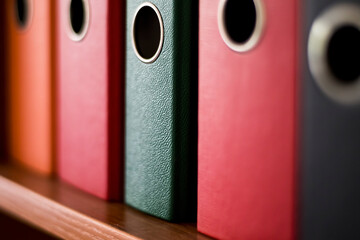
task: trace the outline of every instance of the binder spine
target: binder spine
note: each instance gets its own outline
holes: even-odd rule
[[[358,219],[360,212],[358,205],[360,199],[359,180],[360,163],[359,165],[360,153],[358,145],[360,141],[360,125],[358,119],[360,119],[360,97],[358,89],[360,81],[359,75],[351,78],[346,74],[359,72],[358,64],[353,64],[353,59],[358,57],[359,50],[358,46],[360,15],[360,0],[351,0],[346,2],[335,0],[317,1],[305,0],[304,5],[305,17],[302,29],[304,36],[304,50],[307,54],[303,60],[304,71],[303,76],[303,84],[302,127],[303,131],[301,165],[300,227],[302,239],[356,239],[360,237],[360,225]],[[346,42],[333,48],[331,45],[338,40]],[[345,54],[346,58],[341,54],[332,59],[332,54],[337,51]],[[348,63],[342,68],[337,64]],[[320,23],[321,32],[317,31]],[[350,35],[346,27],[350,27]],[[319,47],[314,48],[315,44]]]
[[[196,77],[191,58],[195,53],[191,53],[197,40],[186,31],[193,32],[189,19],[194,10],[191,1],[163,1],[157,0],[150,3],[160,12],[160,17],[156,17],[156,10],[152,10],[154,21],[163,21],[159,24],[153,23],[154,31],[161,35],[161,24],[163,28],[163,43],[161,43],[161,36],[153,36],[161,48],[160,54],[153,59],[150,53],[147,61],[138,57],[136,53],[132,30],[134,19],[141,5],[148,2],[138,0],[127,2],[126,79],[126,108],[125,179],[125,199],[126,203],[149,214],[172,221],[183,220],[193,217],[194,201],[194,189],[190,190],[197,183],[194,174],[194,164],[196,164],[196,154],[194,157],[193,143],[186,141],[189,134],[189,127],[195,128],[189,123],[195,121],[196,103],[192,102],[192,106],[188,108],[191,97],[196,89],[189,86],[196,87]],[[147,32],[138,32],[139,36]],[[192,206],[189,210],[184,207]]]
[[[59,102],[58,106],[59,110],[58,123],[59,174],[61,178],[81,189],[101,198],[109,200],[120,200],[122,196],[122,177],[123,149],[121,144],[123,135],[122,117],[123,111],[123,56],[123,45],[124,28],[120,21],[124,17],[123,10],[123,1],[113,0],[102,1],[86,0],[67,0],[58,2],[60,16],[59,39]]]
[[[54,114],[53,110],[54,102],[53,90],[54,80],[54,54],[53,49],[55,49],[53,30],[55,24],[53,16],[50,14],[54,12],[54,5],[53,1],[45,2],[32,0],[6,1],[7,31],[7,39],[8,49],[7,53],[8,71],[7,101],[8,107],[7,113],[9,156],[14,161],[43,174],[51,174],[54,170],[53,128]]]

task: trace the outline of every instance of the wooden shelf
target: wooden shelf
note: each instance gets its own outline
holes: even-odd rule
[[[140,238],[149,239],[210,239],[207,237],[197,232],[195,223],[173,224],[144,214],[121,203],[111,202],[107,202],[92,196],[56,179],[37,175],[26,170],[18,168],[8,164],[2,164],[0,167],[0,210],[16,217],[40,229],[60,238],[72,239],[81,238],[116,239],[136,239]]]

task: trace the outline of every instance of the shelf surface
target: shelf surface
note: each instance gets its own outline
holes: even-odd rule
[[[1,212],[0,210],[0,217],[1,239],[16,239],[27,240],[31,239],[44,240],[58,240],[59,238],[52,235],[44,231],[26,223],[25,221],[19,220],[15,217],[6,213]]]
[[[119,239],[135,239],[139,238],[148,239],[210,239],[202,234],[197,232],[195,223],[186,223],[180,224],[170,223],[145,214],[138,211],[121,203],[104,201],[81,191],[55,178],[40,176],[26,170],[15,167],[9,164],[0,164],[0,210],[16,217],[36,227],[61,238],[69,238],[74,239],[78,238]]]

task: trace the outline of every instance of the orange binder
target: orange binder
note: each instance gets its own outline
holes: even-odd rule
[[[54,149],[53,137],[54,125],[53,121],[54,89],[54,54],[55,50],[54,41],[55,1],[31,0],[10,0],[6,2],[8,53],[7,52],[8,72],[8,122],[9,126],[8,131],[9,157],[16,162],[41,173],[48,174],[52,172],[53,168],[52,162]]]
[[[6,112],[5,108],[6,106],[6,102],[5,104],[6,96],[5,98],[6,90],[6,85],[5,68],[6,70],[5,63],[5,44],[4,40],[5,32],[5,19],[4,15],[5,13],[5,9],[4,7],[5,1],[0,1],[0,162],[1,162],[5,159],[6,159],[6,125],[6,118],[5,120]]]

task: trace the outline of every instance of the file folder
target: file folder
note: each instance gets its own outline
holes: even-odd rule
[[[198,230],[217,239],[290,239],[296,238],[297,172],[297,128],[297,105],[298,77],[297,30],[298,1],[276,0],[246,0],[242,1],[230,0],[211,1],[200,0],[199,38],[199,126],[198,167]]]
[[[58,164],[59,174],[62,179],[83,190],[103,199],[118,200],[122,198],[123,158],[123,108],[124,44],[124,11],[123,1],[113,0],[102,1],[92,0],[65,0],[58,2],[58,43],[59,47],[58,58],[59,69],[58,74],[58,149],[59,159]]]
[[[194,1],[185,0],[175,0],[167,1],[155,0],[150,3],[142,0],[127,1],[126,14],[126,90],[125,185],[125,200],[128,205],[154,216],[171,221],[193,221],[196,217],[196,193],[197,183],[196,179],[197,163],[196,159],[197,125],[197,27],[198,4]]]
[[[8,85],[7,89],[8,97],[7,121],[9,125],[8,130],[8,147],[10,157],[15,162],[38,172],[45,174],[53,173],[54,147],[54,70],[55,64],[54,57],[55,47],[54,43],[55,19],[54,15],[55,7],[54,1],[26,0],[8,0],[6,4],[7,28],[7,47]]]
[[[359,47],[360,33],[360,1],[314,1],[304,0],[306,14],[303,23],[303,49],[306,49],[303,60],[304,69],[303,73],[302,90],[304,88],[302,106],[303,118],[302,125],[303,132],[302,145],[301,177],[300,220],[302,239],[356,239],[360,238],[359,204],[360,200],[360,180],[359,176],[360,168],[360,134],[360,90],[360,73],[357,58],[360,51]]]

